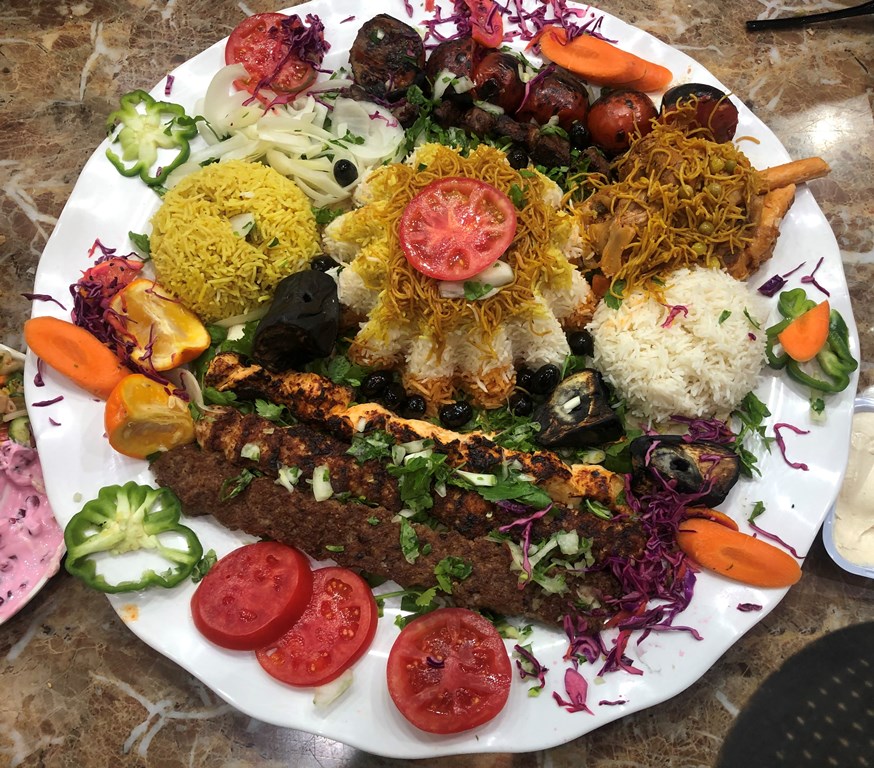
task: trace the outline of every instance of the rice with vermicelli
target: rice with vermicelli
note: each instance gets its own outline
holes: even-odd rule
[[[323,232],[324,251],[346,265],[339,275],[339,301],[366,319],[349,348],[349,358],[361,364],[398,370],[408,391],[422,394],[430,405],[451,401],[461,389],[479,406],[496,407],[505,403],[515,387],[515,365],[562,364],[570,352],[563,328],[581,328],[590,319],[595,301],[589,285],[564,252],[575,234],[573,219],[558,208],[562,196],[554,183],[533,171],[523,175],[511,167],[502,151],[482,144],[468,155],[443,145],[425,144],[406,162],[376,168],[357,188],[354,202],[360,206],[334,220]],[[406,261],[398,241],[399,221],[411,199],[436,179],[461,176],[479,179],[508,195],[522,190],[525,203],[518,206],[515,239],[501,259],[512,268],[514,279],[495,293],[477,300],[441,295],[439,281],[422,274]]]
[[[726,416],[754,388],[764,360],[765,333],[755,326],[764,327],[767,316],[764,300],[741,283],[720,270],[699,267],[679,269],[665,277],[665,285],[658,295],[640,290],[630,292],[616,310],[601,302],[589,327],[594,339],[594,365],[625,401],[631,414],[654,422],[663,421],[675,414],[693,417]]]
[[[205,321],[212,322],[252,311],[270,300],[279,281],[286,276],[304,269],[319,251],[318,233],[310,202],[296,184],[268,166],[242,161],[211,164],[186,177],[165,195],[163,204],[152,219],[151,254],[158,280],[163,288],[182,300]],[[231,217],[249,213],[254,216],[254,227],[246,237],[236,234]]]

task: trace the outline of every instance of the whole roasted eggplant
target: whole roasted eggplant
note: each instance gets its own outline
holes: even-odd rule
[[[593,369],[584,369],[560,382],[547,400],[535,411],[534,418],[542,427],[535,440],[544,447],[581,447],[597,445],[618,440],[623,434],[622,422],[609,405],[607,392],[600,373]]]
[[[725,445],[705,440],[688,442],[680,435],[644,435],[633,440],[630,446],[632,469],[632,490],[638,495],[645,494],[662,487],[659,477],[672,485],[677,492],[684,494],[705,493],[702,497],[695,501],[696,505],[715,506],[723,502],[738,479],[740,470],[740,460],[736,453]]]
[[[329,355],[337,339],[340,319],[340,308],[335,280],[329,275],[316,270],[307,270],[287,276],[279,283],[269,310],[257,327],[253,339],[252,358],[270,371],[279,372],[297,368],[315,359]]]

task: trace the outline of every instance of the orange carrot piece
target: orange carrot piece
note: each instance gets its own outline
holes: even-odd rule
[[[796,583],[801,577],[801,570],[796,560],[784,551],[762,540],[731,529],[719,523],[699,518],[690,518],[680,523],[677,535],[677,541],[680,548],[697,565],[732,579],[755,586],[764,587],[787,587]]]
[[[602,299],[609,291],[611,283],[610,279],[598,273],[597,273],[592,276],[591,285],[592,291],[598,299]]]
[[[539,39],[541,53],[554,63],[579,75],[590,83],[615,87],[626,87],[644,91],[655,91],[668,87],[673,76],[670,70],[618,48],[610,43],[590,35],[580,35],[568,42],[566,32],[558,27],[550,26],[543,29]]]
[[[801,362],[806,362],[814,358],[823,349],[829,334],[830,306],[827,299],[793,320],[782,332],[778,334],[778,339],[784,350],[792,359]]]
[[[708,507],[691,507],[686,510],[686,518],[700,518],[713,521],[736,531],[738,530],[738,524],[730,517],[724,513]]]
[[[130,373],[113,352],[88,331],[69,322],[52,317],[45,316],[29,319],[24,326],[24,336],[28,347],[49,366],[68,378],[81,388],[102,399],[106,399],[120,380]]]

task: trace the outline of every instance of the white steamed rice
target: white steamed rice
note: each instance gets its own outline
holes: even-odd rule
[[[601,302],[589,327],[594,339],[594,365],[627,403],[629,414],[654,422],[664,421],[675,414],[691,417],[726,417],[755,386],[764,361],[765,335],[747,316],[764,329],[768,312],[764,299],[750,290],[747,285],[718,270],[702,268],[684,269],[669,274],[662,297],[655,297],[642,291],[636,291],[625,297],[617,310]],[[687,316],[679,312],[668,327],[663,327],[671,308],[680,305],[688,310]]]

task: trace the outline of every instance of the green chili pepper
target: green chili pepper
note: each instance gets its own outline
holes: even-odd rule
[[[187,116],[182,106],[167,102],[158,102],[143,90],[136,90],[122,96],[119,109],[111,113],[107,119],[107,132],[111,136],[122,126],[111,142],[120,144],[122,151],[121,158],[109,147],[105,155],[121,174],[128,177],[139,176],[145,183],[152,186],[161,185],[166,179],[170,172],[187,160],[190,154],[189,140],[197,135],[197,119]],[[177,154],[169,162],[163,163],[154,175],[150,174],[151,169],[158,159],[158,149],[178,149]],[[141,103],[145,107],[143,112],[137,108]]]
[[[778,335],[797,317],[816,306],[815,302],[807,298],[805,291],[799,287],[779,294],[778,309],[785,319],[766,330],[767,339],[765,352],[771,367],[777,369],[785,368],[789,376],[800,383],[817,391],[834,393],[842,391],[849,385],[851,373],[856,370],[858,364],[849,349],[849,330],[840,313],[832,308],[829,319],[829,333],[825,345],[815,358],[825,378],[819,378],[808,373],[801,368],[801,364],[793,360],[786,353],[776,354],[773,348],[778,341]]]
[[[168,488],[155,489],[132,481],[122,486],[117,485],[101,488],[97,498],[87,502],[79,513],[73,516],[65,530],[64,537],[67,549],[66,570],[95,589],[109,593],[136,591],[152,586],[173,587],[189,576],[204,554],[196,534],[191,529],[179,524],[181,505],[174,493]],[[97,553],[118,554],[148,549],[159,554],[169,562],[168,570],[158,573],[150,567],[131,579],[112,584],[97,569]]]

